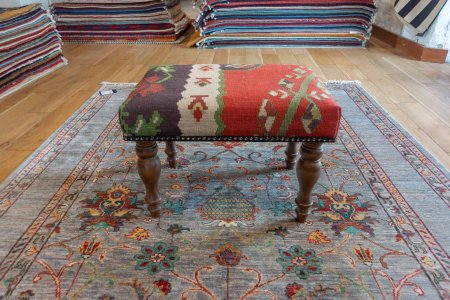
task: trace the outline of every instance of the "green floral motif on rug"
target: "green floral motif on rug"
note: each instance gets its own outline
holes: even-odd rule
[[[118,93],[111,95],[95,95],[0,188],[0,250],[0,298],[12,299],[288,299],[446,299],[449,295],[449,275],[448,239],[449,191],[448,173],[431,158],[354,83],[329,85],[335,98],[343,107],[344,116],[337,144],[326,144],[322,165],[322,175],[314,190],[312,211],[305,225],[294,222],[298,181],[295,172],[283,169],[285,145],[281,143],[195,142],[177,144],[179,168],[170,170],[164,160],[164,143],[159,144],[163,167],[159,186],[162,199],[162,217],[158,220],[150,218],[144,202],[144,187],[137,173],[134,145],[123,141],[115,114],[120,104],[132,90],[132,85],[105,85],[103,89],[117,89]]]
[[[153,247],[143,246],[141,248],[141,253],[134,256],[136,263],[135,270],[147,270],[149,274],[153,275],[158,273],[161,271],[173,271],[175,267],[173,264],[181,258],[177,254],[178,247],[168,245],[163,242],[157,242]]]

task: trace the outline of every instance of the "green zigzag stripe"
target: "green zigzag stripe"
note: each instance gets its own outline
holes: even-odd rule
[[[119,120],[121,127],[126,134],[128,134],[132,133],[128,125],[125,121],[125,118],[129,116],[129,112],[127,112],[124,110],[127,103],[127,101],[126,101],[122,103],[119,108]]]
[[[225,128],[225,123],[222,121],[221,116],[222,112],[224,108],[223,96],[225,95],[224,71],[220,70],[219,81],[219,93],[216,99],[217,102],[219,107],[216,111],[214,116],[216,124],[218,125],[218,127],[216,131],[216,136],[221,136]]]
[[[165,76],[165,77],[159,80],[158,83],[162,83],[168,80],[173,78],[172,72],[173,73],[177,72],[176,71],[175,67],[172,65],[159,65],[154,67],[151,69],[158,72],[162,72]]]
[[[306,94],[310,82],[317,76],[313,73],[311,74],[305,78],[300,87],[299,91],[295,94],[288,107],[288,109],[283,120],[283,121],[277,134],[277,136],[284,136],[290,125],[294,116],[298,109],[302,96]]]

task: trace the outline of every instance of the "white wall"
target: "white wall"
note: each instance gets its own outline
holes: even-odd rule
[[[33,3],[40,3],[44,4],[44,7],[48,7],[48,0],[0,0],[0,7],[16,7],[26,5]]]
[[[0,7],[11,7],[20,6],[20,0],[0,0]]]
[[[21,5],[26,5],[34,3],[40,3],[44,4],[44,7],[48,7],[48,5],[49,1],[45,0],[21,0]]]
[[[396,16],[394,9],[394,4],[395,0],[375,0],[375,4],[377,8],[377,11],[375,19],[375,24],[392,32],[397,34],[401,34],[403,28],[403,24],[401,20]]]

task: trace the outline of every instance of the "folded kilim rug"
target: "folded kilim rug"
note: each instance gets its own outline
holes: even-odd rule
[[[44,76],[65,65],[67,62],[62,53],[61,39],[56,30],[54,22],[48,11],[38,4],[14,8],[0,8],[0,98],[8,95],[26,85]]]
[[[160,184],[163,203],[163,216],[158,220],[151,219],[143,202],[143,185],[137,174],[134,145],[123,141],[116,114],[119,106],[133,89],[133,84],[104,84],[101,91],[117,90],[115,94],[97,93],[36,151],[0,188],[0,294],[7,299],[323,299],[449,299],[449,242],[449,173],[428,154],[354,82],[328,84],[337,102],[342,106],[343,117],[337,144],[327,144],[322,162],[323,173],[315,189],[312,213],[305,225],[294,222],[294,199],[297,189],[296,173],[284,169],[284,143],[204,142],[178,143],[179,169],[169,169],[164,161]]]
[[[194,23],[201,36],[197,42],[197,46],[207,48],[236,47],[334,47],[363,46],[369,38],[376,9],[373,0],[249,0],[245,1],[239,0],[193,0],[199,6],[199,14]]]
[[[179,6],[179,0],[149,0],[145,1],[139,0],[121,0],[117,1],[91,0],[79,0],[75,1],[59,0],[53,0],[52,8],[56,21],[57,28],[65,42],[84,43],[174,43],[182,41],[183,34],[189,25],[189,19]]]

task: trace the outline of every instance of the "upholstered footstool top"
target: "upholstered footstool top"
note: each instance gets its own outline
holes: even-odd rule
[[[142,141],[175,140],[237,140],[260,141],[310,141],[325,142],[334,141],[337,134],[341,111],[321,80],[307,67],[296,65],[228,65],[198,64],[196,65],[159,65],[151,68],[120,108],[120,123],[126,140]]]

